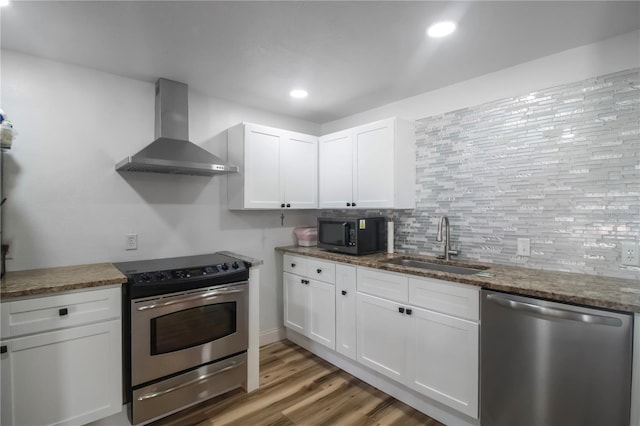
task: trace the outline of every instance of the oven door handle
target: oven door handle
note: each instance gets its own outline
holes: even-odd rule
[[[137,308],[138,311],[142,311],[150,309],[165,307],[171,305],[190,301],[201,300],[208,300],[213,299],[219,296],[224,295],[245,292],[245,289],[237,289],[235,290],[218,290],[206,293],[200,295],[181,298],[176,300],[172,300],[161,303],[153,303],[155,304],[141,306]]]
[[[244,360],[239,362],[234,361],[231,365],[222,368],[218,370],[198,377],[194,379],[176,386],[163,390],[146,394],[141,396],[136,399],[139,401],[155,398],[178,390],[206,380],[216,375],[220,374],[238,367],[244,364]]]

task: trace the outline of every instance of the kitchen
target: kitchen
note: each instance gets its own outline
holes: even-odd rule
[[[150,54],[147,37],[131,38],[131,51],[140,56],[124,57],[121,62],[155,65],[164,72],[151,78],[140,69],[129,69],[125,77],[110,65],[115,54],[108,46],[125,47],[127,40],[117,40],[112,46],[101,36],[78,44],[75,26],[55,24],[83,11],[69,4],[51,2],[49,6],[33,3],[2,10],[2,106],[18,132],[11,151],[3,153],[3,173],[2,242],[11,246],[6,268],[11,271],[105,262],[118,262],[191,255],[226,249],[264,261],[260,268],[260,342],[266,343],[284,338],[281,271],[274,248],[293,244],[292,228],[314,224],[317,216],[332,213],[313,210],[287,210],[281,227],[281,211],[228,210],[226,176],[209,178],[138,173],[118,174],[113,165],[152,142],[154,123],[153,89],[156,77],[169,77],[189,83],[189,139],[221,157],[227,159],[227,130],[241,122],[251,122],[318,136],[394,116],[416,121],[416,131],[424,134],[456,119],[447,112],[465,110],[471,115],[481,113],[483,104],[498,108],[497,102],[548,88],[575,87],[602,76],[623,74],[638,69],[638,13],[615,33],[526,56],[517,48],[513,62],[424,90],[349,112],[329,111],[310,120],[293,113],[297,110],[312,114],[297,101],[282,100],[281,112],[255,103],[247,93],[233,102],[193,89],[198,77],[197,65],[186,71],[160,55]],[[622,119],[616,131],[632,144],[620,145],[605,139],[599,161],[624,170],[624,175],[588,180],[575,171],[572,182],[586,185],[569,191],[555,174],[536,176],[535,188],[523,189],[523,208],[510,203],[508,191],[491,206],[487,193],[456,192],[457,185],[470,185],[463,175],[449,175],[437,167],[465,165],[462,159],[440,153],[417,134],[417,194],[415,211],[381,211],[396,220],[396,249],[438,255],[442,247],[435,240],[438,217],[449,215],[453,242],[461,251],[460,259],[639,280],[639,268],[622,265],[618,240],[639,240],[637,169],[637,118],[630,126]],[[483,180],[500,183],[506,172],[495,166],[505,150],[483,148],[471,154],[488,164]],[[575,209],[560,210],[539,201],[546,186],[553,186],[564,199],[575,199]],[[131,4],[121,10],[103,11],[128,30],[125,17],[141,12]],[[531,173],[526,162],[510,164],[522,175],[513,185],[525,187]],[[530,238],[531,257],[515,257],[517,238]],[[246,50],[249,60],[263,61],[266,47],[259,45]],[[95,19],[96,34],[113,34],[109,19]],[[138,234],[138,250],[124,251],[124,235]],[[550,150],[531,169],[543,169],[546,163],[560,160]],[[242,17],[256,22],[263,10],[247,7]],[[23,22],[16,14],[28,6],[35,15]],[[337,69],[347,60],[322,57]],[[33,41],[16,35],[30,29],[35,33]],[[602,225],[602,234],[593,237],[587,230]],[[512,213],[501,223],[499,206]],[[82,66],[81,57],[94,57],[94,63]],[[196,19],[197,10],[180,19]],[[174,63],[189,61],[178,53]],[[210,48],[208,42],[199,42],[198,49]],[[230,71],[219,65],[220,78]],[[340,86],[330,93],[339,100]],[[170,47],[171,32],[162,39]],[[624,178],[627,186],[623,190],[618,182]],[[226,29],[221,18],[214,23]],[[241,95],[243,87],[232,87]],[[347,8],[339,13],[358,12]],[[605,205],[607,210],[588,206]],[[74,46],[69,53],[63,46]],[[103,57],[90,54],[97,50]],[[577,196],[584,192],[586,201]]]

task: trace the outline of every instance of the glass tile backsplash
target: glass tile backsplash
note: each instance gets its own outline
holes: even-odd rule
[[[416,120],[417,173],[415,210],[370,212],[394,217],[396,251],[433,255],[442,252],[441,244],[435,241],[438,219],[442,214],[450,218],[452,247],[460,251],[459,258],[544,269],[640,279],[640,268],[621,265],[620,242],[627,240],[640,241],[640,69],[632,69],[574,83],[542,90],[422,119]],[[527,257],[516,256],[516,238],[530,238],[531,256]],[[323,215],[339,213],[324,211]],[[342,210],[339,214],[353,214]]]

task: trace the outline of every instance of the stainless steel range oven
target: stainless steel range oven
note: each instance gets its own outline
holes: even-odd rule
[[[125,335],[125,392],[132,424],[143,423],[244,385],[247,378],[246,355],[248,343],[248,267],[242,260],[220,254],[185,257],[115,264],[128,278],[125,312],[126,324]]]

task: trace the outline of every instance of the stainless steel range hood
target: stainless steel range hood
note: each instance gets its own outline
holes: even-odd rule
[[[161,78],[156,83],[155,108],[155,141],[132,156],[127,157],[115,165],[117,171],[149,172],[206,176],[235,172],[239,171],[238,167],[229,165],[223,160],[188,140],[188,85]]]

